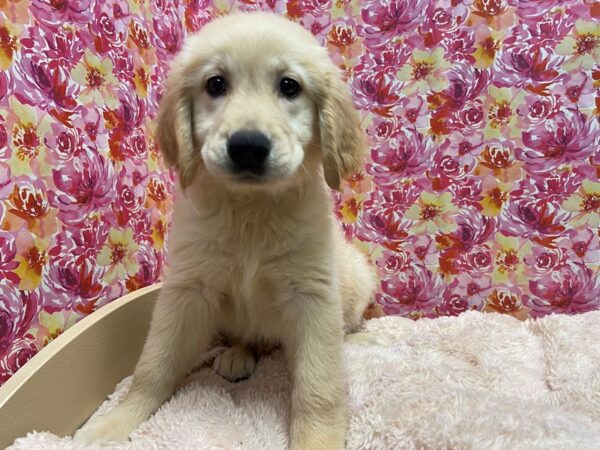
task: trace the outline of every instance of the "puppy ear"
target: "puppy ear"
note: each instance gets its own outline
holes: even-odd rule
[[[358,113],[354,107],[349,93],[338,72],[331,69],[324,77],[324,90],[322,94],[319,115],[320,137],[322,151],[324,174],[327,184],[333,189],[339,189],[341,179],[354,173],[362,168],[365,153],[367,148],[365,136],[360,127]]]
[[[157,119],[157,141],[165,161],[168,165],[176,168],[181,186],[184,188],[190,185],[197,170],[197,166],[201,158],[196,153],[200,150],[195,139],[193,131],[194,124],[193,101],[187,91],[183,72],[175,66],[167,80],[165,91],[160,103]]]

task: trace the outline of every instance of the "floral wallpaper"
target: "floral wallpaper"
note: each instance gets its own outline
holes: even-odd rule
[[[71,324],[113,299],[161,279],[170,220],[173,176],[164,167],[153,139],[154,120],[169,59],[177,52],[186,34],[197,30],[211,18],[235,10],[270,10],[288,16],[313,32],[344,71],[372,147],[365,171],[352,177],[334,197],[336,213],[346,234],[370,256],[378,268],[382,283],[371,314],[399,314],[414,318],[456,314],[471,309],[511,314],[521,319],[555,313],[578,313],[600,308],[600,3],[595,1],[509,0],[0,0],[0,384]]]

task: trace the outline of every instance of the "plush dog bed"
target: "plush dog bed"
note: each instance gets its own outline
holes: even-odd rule
[[[600,311],[576,316],[550,316],[537,321],[521,322],[509,316],[469,312],[457,317],[415,321],[397,317],[386,317],[369,321],[365,327],[366,333],[351,338],[344,346],[349,404],[348,449],[600,449]],[[111,444],[111,448],[144,449],[284,449],[287,445],[287,432],[289,383],[280,352],[262,359],[251,379],[231,384],[213,373],[208,364],[221,349],[215,349],[203,356],[205,364],[193,373],[172,399],[134,433],[129,443]],[[43,432],[35,432],[16,440],[10,449],[74,449],[82,447],[71,440]],[[127,377],[96,413],[104,413],[121,399],[130,384]]]

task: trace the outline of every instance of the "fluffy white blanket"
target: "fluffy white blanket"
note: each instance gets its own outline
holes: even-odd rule
[[[540,320],[521,322],[509,316],[469,312],[458,317],[416,321],[395,317],[386,317],[369,321],[365,328],[368,333],[345,344],[349,422],[347,449],[600,449],[600,311],[576,316],[550,316]],[[109,447],[128,449],[285,449],[287,445],[289,381],[279,353],[260,360],[257,370],[250,379],[237,383],[227,383],[206,367],[193,374],[175,396],[133,434],[130,442]],[[17,440],[10,449],[77,449],[82,447],[68,439],[37,431]],[[126,378],[96,414],[109,410],[123,395],[130,382]],[[216,355],[214,350],[205,359]]]

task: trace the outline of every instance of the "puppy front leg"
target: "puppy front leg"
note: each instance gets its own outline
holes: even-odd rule
[[[297,299],[301,307],[301,318],[296,320],[296,328],[292,338],[285,345],[286,356],[291,369],[293,385],[291,403],[290,450],[336,450],[344,448],[346,426],[342,358],[342,342],[343,338],[341,312],[335,305],[329,305],[327,300],[312,298]]]
[[[84,442],[125,440],[132,431],[153,413],[172,395],[178,382],[193,366],[201,352],[208,346],[215,330],[214,307],[203,295],[201,288],[182,287],[165,285],[162,290],[156,303],[148,336],[133,375],[133,382],[127,395],[119,405],[105,415],[92,418],[75,434],[75,440]]]

